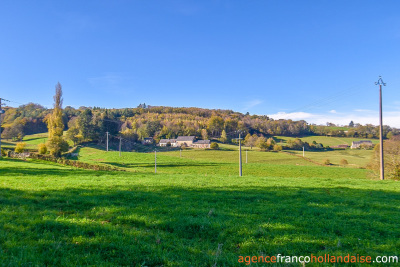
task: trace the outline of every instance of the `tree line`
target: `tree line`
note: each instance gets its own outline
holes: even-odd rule
[[[163,138],[175,138],[181,135],[192,135],[202,139],[217,138],[226,143],[233,142],[232,138],[236,138],[239,131],[245,136],[249,134],[267,138],[273,136],[288,136],[325,135],[343,137],[379,138],[379,127],[371,124],[363,125],[351,123],[346,127],[338,127],[330,123],[326,125],[312,125],[303,120],[298,121],[286,120],[273,120],[267,116],[244,114],[228,110],[194,108],[151,106],[141,103],[137,108],[111,109],[96,107],[86,107],[74,108],[70,106],[58,109],[60,124],[66,132],[66,137],[76,144],[83,142],[103,140],[106,132],[115,135],[119,135],[128,140],[135,142],[146,137],[152,137],[156,140]],[[2,138],[7,139],[21,140],[25,135],[49,131],[49,122],[56,108],[48,109],[38,104],[30,103],[16,108],[8,107],[2,117]],[[388,138],[399,133],[399,129],[384,126],[384,138]]]

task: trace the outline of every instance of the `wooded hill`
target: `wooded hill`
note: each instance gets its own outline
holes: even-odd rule
[[[114,135],[121,135],[128,140],[136,141],[146,137],[152,137],[156,140],[162,138],[174,138],[180,135],[193,135],[203,139],[212,138],[224,138],[228,143],[231,138],[237,137],[237,132],[241,131],[244,137],[247,133],[266,136],[280,135],[285,136],[322,135],[377,138],[379,133],[378,127],[370,124],[366,125],[352,124],[348,127],[337,127],[331,124],[327,126],[310,125],[306,121],[274,120],[266,116],[244,114],[230,110],[215,110],[199,108],[183,108],[156,106],[148,106],[142,104],[135,108],[109,109],[94,107],[81,107],[77,109],[68,106],[63,109],[63,121],[68,138],[77,143],[84,141],[96,141],[103,138],[107,131]],[[9,139],[20,139],[25,135],[47,131],[47,121],[52,111],[38,104],[29,103],[16,108],[8,107],[2,117],[2,138]],[[398,129],[384,126],[384,138],[400,133]]]

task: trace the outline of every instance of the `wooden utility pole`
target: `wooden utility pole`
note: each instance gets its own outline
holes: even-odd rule
[[[241,139],[241,134],[239,131],[239,138],[235,138],[238,140],[239,140],[239,176],[242,176],[242,158],[241,147],[241,143],[242,137]]]
[[[121,158],[121,139],[122,139],[120,135],[119,140],[119,155]]]
[[[239,176],[242,176],[242,160],[241,145],[241,134],[239,134]]]
[[[378,82],[375,83],[375,85],[379,85],[379,92],[380,118],[380,130],[379,128],[380,134],[380,179],[383,180],[384,180],[384,159],[383,140],[383,124],[382,105],[382,85],[386,87],[386,83],[384,83],[380,75],[378,81]]]
[[[106,132],[107,136],[106,145],[106,150],[108,153],[109,149],[109,145],[108,147],[109,143],[109,132]]]
[[[1,151],[1,116],[4,112],[1,107],[2,103],[1,102],[2,98],[0,98],[0,158],[2,158]]]
[[[157,173],[157,158],[156,149],[155,152],[155,173]]]

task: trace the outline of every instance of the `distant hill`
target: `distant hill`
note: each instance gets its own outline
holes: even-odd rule
[[[121,135],[133,141],[147,137],[152,137],[156,139],[165,138],[172,138],[182,135],[193,135],[203,139],[210,138],[220,138],[222,134],[229,139],[237,137],[239,131],[244,135],[249,134],[272,136],[276,135],[283,136],[326,135],[333,136],[341,136],[367,138],[378,138],[378,127],[373,125],[356,125],[352,127],[325,126],[311,125],[303,120],[298,121],[286,120],[274,120],[266,116],[245,114],[231,110],[176,107],[152,106],[141,104],[135,108],[109,109],[97,107],[81,107],[77,109],[69,106],[65,107],[63,111],[63,121],[70,138],[77,142],[90,140],[94,141],[103,139],[106,132],[115,135]],[[28,134],[33,134],[47,131],[46,121],[52,110],[38,104],[31,103],[15,108],[5,108],[6,112],[2,116],[2,138],[18,139]],[[384,126],[384,137],[399,133],[397,129]]]

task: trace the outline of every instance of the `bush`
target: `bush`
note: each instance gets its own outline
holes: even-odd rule
[[[341,159],[340,161],[340,165],[346,166],[347,164],[348,166],[348,161],[345,159]]]
[[[280,145],[275,144],[273,147],[273,150],[276,151],[282,151],[282,146]]]
[[[2,147],[1,149],[1,156],[4,157],[8,154],[6,152]]]
[[[15,152],[18,153],[23,153],[26,145],[26,143],[20,142],[19,144],[18,142],[15,148]]]
[[[214,142],[212,142],[210,146],[211,149],[219,149],[219,147],[218,143]]]
[[[43,144],[39,144],[38,147],[38,153],[41,154],[46,154],[47,152],[47,147],[46,145],[42,143]]]
[[[68,151],[69,146],[67,142],[61,137],[57,136],[55,136],[48,140],[47,145],[49,151],[51,155],[58,157],[61,156],[61,153],[64,152]]]
[[[324,165],[331,165],[331,163],[329,159],[325,159],[323,162]]]

